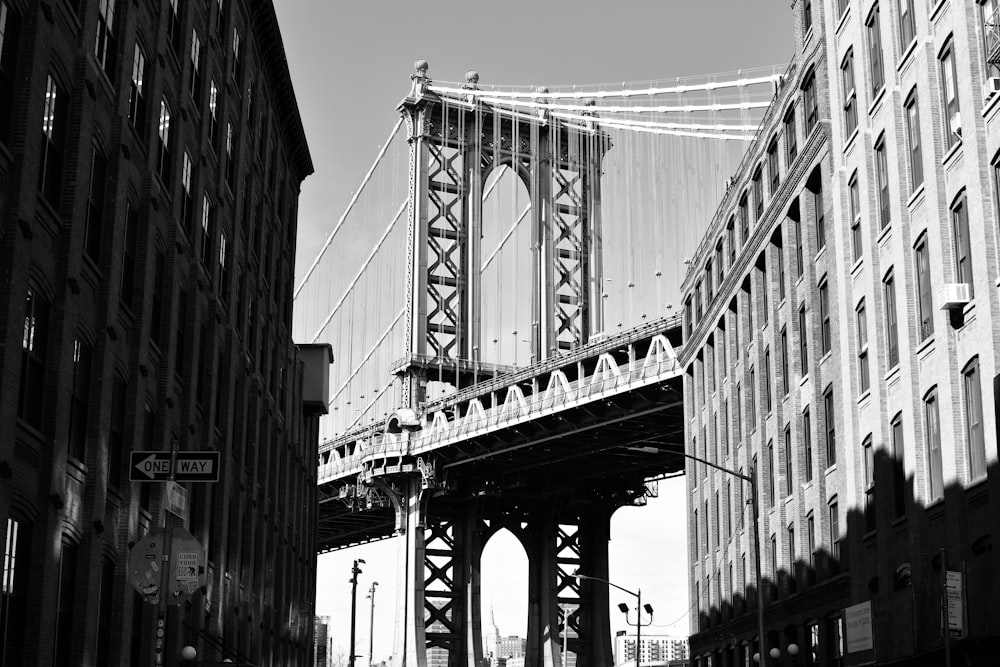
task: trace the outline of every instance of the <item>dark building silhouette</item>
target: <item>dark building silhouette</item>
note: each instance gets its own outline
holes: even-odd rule
[[[311,665],[313,645],[316,423],[323,401],[302,384],[311,364],[326,370],[328,350],[297,349],[290,337],[297,204],[300,182],[313,171],[272,4],[266,0],[0,0],[0,517],[4,548],[0,608],[0,665],[154,665],[156,611],[129,585],[126,562],[130,546],[165,518],[163,483],[130,482],[129,452],[152,450],[216,450],[222,457],[219,483],[187,483],[187,528],[207,548],[206,585],[167,615],[163,664],[177,664],[181,646],[193,646],[200,660],[250,661],[256,665]]]
[[[747,483],[703,464],[689,463],[691,588],[698,611],[690,639],[693,665],[718,667],[750,664],[758,645],[756,600],[764,599],[765,665],[943,665],[947,649],[954,665],[993,665],[1000,636],[1000,556],[991,545],[1000,528],[996,401],[1000,202],[1000,19],[997,2],[798,0],[791,4],[796,48],[783,83],[684,280],[687,451],[732,470],[755,476],[760,508],[760,551],[753,545]],[[952,635],[947,648],[941,620],[950,579]],[[763,578],[760,592],[753,577],[759,556]]]

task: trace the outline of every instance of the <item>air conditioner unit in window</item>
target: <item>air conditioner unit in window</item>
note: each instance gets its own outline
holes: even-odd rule
[[[957,112],[951,116],[950,123],[950,127],[953,134],[960,138],[962,137],[962,132],[961,119],[960,112]]]
[[[950,309],[963,308],[971,299],[969,283],[951,283],[942,285],[939,290],[939,299],[941,303],[940,309],[945,310]]]
[[[983,93],[984,103],[988,103],[1000,93],[1000,77],[988,77],[983,84]]]

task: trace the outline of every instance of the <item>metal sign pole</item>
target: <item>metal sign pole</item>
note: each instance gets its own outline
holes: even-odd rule
[[[167,597],[170,579],[169,572],[171,565],[172,531],[168,524],[168,513],[166,505],[166,497],[168,484],[163,484],[163,490],[161,496],[162,527],[165,535],[160,563],[160,585],[158,595],[156,630],[155,634],[153,667],[164,667],[164,651],[166,642],[167,626]],[[177,440],[171,439],[171,449],[169,482],[174,482],[177,454]]]

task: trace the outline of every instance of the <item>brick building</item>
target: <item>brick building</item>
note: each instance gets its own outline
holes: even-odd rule
[[[780,650],[783,665],[793,643],[803,664],[944,665],[941,617],[946,577],[953,582],[951,658],[958,664],[988,664],[1000,635],[998,553],[992,549],[992,534],[1000,531],[995,396],[998,351],[998,192],[1000,188],[1000,83],[997,3],[910,0],[797,2],[792,7],[796,49],[787,75],[754,143],[691,263],[685,282],[687,445],[690,453],[757,479],[766,648]],[[756,650],[756,558],[746,484],[733,476],[689,460],[691,591],[700,609],[690,642],[695,665],[745,665]]]
[[[313,171],[273,8],[267,0],[186,2],[142,0],[0,0],[0,516],[5,549],[0,617],[0,666],[154,664],[155,607],[144,603],[128,582],[125,562],[131,545],[164,520],[163,484],[130,482],[129,453],[134,450],[213,450],[222,453],[219,484],[187,483],[188,529],[207,549],[207,585],[168,615],[163,663],[176,665],[181,646],[194,645],[201,660],[249,660],[258,665],[311,665],[315,563],[314,535],[317,407],[303,389],[303,364],[315,351],[296,348],[290,337],[297,202],[300,182]],[[317,364],[329,363],[324,348]]]

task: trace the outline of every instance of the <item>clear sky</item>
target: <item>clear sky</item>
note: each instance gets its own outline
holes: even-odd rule
[[[479,71],[482,84],[539,85],[582,84],[658,80],[774,65],[790,60],[792,19],[788,0],[652,0],[611,2],[595,0],[506,0],[502,2],[427,0],[423,2],[275,0],[294,86],[316,170],[304,183],[300,200],[297,275],[301,275],[346,205],[396,119],[396,104],[407,93],[414,60],[427,59],[432,79],[460,82],[469,68]],[[611,579],[629,589],[639,588],[655,609],[657,627],[680,621],[675,627],[654,629],[678,634],[688,633],[685,530],[687,511],[682,480],[661,484],[661,497],[643,508],[624,508],[615,515],[612,526]],[[349,631],[351,559],[365,558],[359,591],[358,653],[367,654],[369,607],[364,595],[374,579],[380,582],[376,593],[374,657],[381,660],[391,653],[395,599],[395,539],[323,556],[319,559],[317,614],[333,616],[334,643],[347,649]],[[502,634],[524,634],[526,560],[509,535],[500,535],[486,547],[483,568],[483,600],[493,611]],[[613,629],[624,629],[615,611]]]

